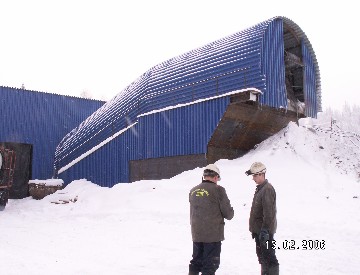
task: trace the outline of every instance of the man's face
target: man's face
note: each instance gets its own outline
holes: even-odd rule
[[[253,176],[253,180],[254,180],[256,184],[262,184],[265,180],[265,174],[263,173],[261,174],[254,174]]]

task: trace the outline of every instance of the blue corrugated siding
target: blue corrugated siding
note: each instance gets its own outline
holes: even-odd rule
[[[265,86],[264,80],[260,73],[260,58],[261,34],[266,25],[258,25],[253,30],[234,35],[215,42],[210,46],[203,47],[192,52],[170,60],[152,68],[113,99],[92,115],[87,122],[75,129],[57,148],[55,166],[60,168],[66,165],[72,160],[89,150],[108,137],[113,131],[117,132],[136,120],[136,116],[142,113],[172,105],[190,102],[197,99],[223,94],[231,91],[250,87],[254,87],[263,90]]]
[[[139,151],[141,155],[141,159],[193,154],[197,154],[206,153],[207,144],[217,124],[221,118],[229,102],[229,97],[225,97],[211,100],[188,106],[169,110],[145,116],[139,118],[139,125],[141,125],[140,140],[144,140],[143,147]]]
[[[283,19],[276,19],[269,24],[268,28],[265,33],[263,42],[262,65],[262,72],[266,80],[266,90],[260,98],[261,103],[272,107],[281,108],[287,108],[287,100],[285,82],[284,50],[283,35]]]
[[[136,91],[143,91],[146,87],[147,74],[144,75],[107,103],[104,106],[94,113],[85,121],[65,137],[58,147],[55,154],[56,163],[58,167],[64,166],[74,159],[86,152],[113,134],[126,127],[133,121],[135,121],[140,109],[140,105]],[[75,150],[80,147],[84,150]]]
[[[137,146],[138,138],[134,133],[137,129],[138,125],[135,125],[133,130],[128,130],[117,138],[111,141],[92,154],[88,156],[67,170],[60,174],[60,178],[64,180],[65,184],[71,182],[72,180],[84,178],[105,187],[110,187],[119,182],[129,182],[129,160],[138,158]]]
[[[125,116],[132,122],[138,114],[173,104],[189,102],[193,100],[248,87],[264,89],[264,81],[260,74],[260,55],[261,35],[267,24],[259,24],[253,28],[215,42],[209,45],[172,59],[152,68],[100,110],[94,116],[95,125],[90,122],[75,129],[74,133],[58,147],[55,165],[59,168],[64,166],[70,161],[92,148],[101,140],[105,139],[110,133],[108,128],[119,130],[127,126]],[[92,136],[90,135],[88,129],[91,129]]]
[[[58,95],[24,90],[0,86],[0,116],[1,120],[0,127],[0,142],[6,142],[25,143],[33,145],[32,176],[33,179],[43,179],[50,178],[53,174],[54,170],[53,163],[55,149],[66,133],[75,127],[88,116],[104,104],[102,101],[89,100],[72,97]]]
[[[318,100],[316,90],[316,77],[315,73],[316,73],[315,67],[312,56],[310,53],[308,48],[302,40],[302,51],[304,67],[304,85],[303,83],[304,89],[304,93],[305,101],[304,99],[305,107],[305,115],[311,117],[317,117],[317,109],[318,111],[317,102]]]
[[[138,122],[132,129],[135,134],[129,134],[130,130],[118,137],[116,142],[112,142],[103,147],[77,164],[80,168],[72,167],[64,172],[72,177],[84,175],[89,173],[90,162],[97,163],[101,167],[107,157],[119,159],[120,173],[116,172],[112,180],[128,181],[128,161],[135,157],[140,159],[175,155],[194,154],[205,151],[206,146],[199,129],[204,130],[207,143],[209,135],[208,131],[215,129],[215,120],[203,115],[198,107],[187,107],[144,116],[141,114],[178,104],[187,103],[241,89],[251,87],[261,90],[263,94],[260,98],[260,103],[277,108],[287,108],[287,100],[285,82],[283,26],[285,20],[301,38],[305,36],[297,25],[290,20],[283,17],[277,17],[261,23],[253,27],[166,61],[150,69],[66,136],[57,148],[55,155],[55,167],[61,170],[74,160],[78,158],[112,135],[124,129],[133,123]],[[198,120],[191,119],[185,110],[189,110]],[[105,177],[99,177],[98,182],[108,183]],[[320,93],[320,86],[316,82],[318,86],[315,90],[318,97]],[[114,152],[107,151],[109,146],[115,146]],[[315,85],[309,78],[306,85]],[[127,151],[130,143],[132,147],[131,153]],[[314,55],[312,48],[308,54]],[[136,143],[130,136],[136,137]],[[312,74],[319,78],[314,72],[309,72]],[[314,71],[319,70],[315,65]],[[204,123],[207,128],[202,128]]]
[[[192,154],[205,154],[207,149],[207,144],[214,130],[226,109],[226,107],[229,103],[229,97],[223,97],[183,107],[176,108],[139,117],[139,122],[125,132],[79,162],[59,175],[63,179],[66,184],[73,180],[85,177],[89,180],[95,182],[101,186],[110,187],[117,183],[129,181],[129,161],[134,160]]]

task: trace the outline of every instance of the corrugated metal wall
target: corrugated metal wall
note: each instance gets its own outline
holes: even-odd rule
[[[1,120],[0,127],[0,142],[28,143],[33,145],[32,178],[43,179],[50,178],[53,174],[54,170],[53,163],[55,149],[64,136],[81,122],[104,104],[102,101],[90,100],[66,96],[31,91],[0,86],[0,116]]]
[[[215,119],[209,118],[209,112],[199,109],[203,105],[190,106],[143,116],[142,114],[183,103],[190,103],[198,99],[203,99],[241,89],[252,87],[262,90],[263,94],[260,98],[260,103],[276,108],[287,108],[287,100],[285,82],[283,28],[284,22],[292,27],[300,39],[304,39],[307,52],[313,59],[315,66],[308,68],[306,85],[318,85],[307,90],[310,102],[309,114],[316,117],[316,99],[320,96],[319,74],[316,59],[310,44],[305,35],[295,23],[285,17],[276,17],[248,29],[166,61],[150,69],[66,136],[57,148],[55,156],[55,166],[62,178],[73,179],[86,176],[97,183],[108,186],[116,182],[128,182],[128,160],[187,154],[205,153],[211,129],[216,129]],[[69,168],[71,162],[79,158],[97,145],[133,123],[138,123],[130,129],[85,158],[77,161],[76,165]],[[218,99],[219,109],[226,108]],[[222,111],[215,111],[216,115],[221,117]],[[90,169],[96,165],[99,172]],[[111,169],[113,161],[118,166]],[[309,79],[316,77],[316,84]],[[200,129],[207,133],[202,135]],[[200,128],[205,124],[206,128]]]
[[[216,126],[223,114],[229,102],[229,97],[222,97],[220,98],[166,111],[156,113],[139,118],[140,131],[139,140],[142,144],[139,144],[139,155],[138,159],[155,158],[180,155],[200,154],[206,152],[207,144]]]
[[[172,109],[161,112],[157,112],[139,117],[139,122],[119,136],[108,143],[67,170],[60,174],[65,183],[84,177],[102,186],[110,187],[117,183],[129,181],[129,161],[152,158],[181,155],[198,154],[206,152],[207,144],[215,128],[222,116],[229,102],[229,97],[223,97],[206,101],[200,103]]]
[[[266,24],[259,24],[251,29],[238,33],[162,63],[152,68],[96,112],[84,123],[75,129],[57,148],[55,166],[59,169],[86,152],[114,133],[126,127],[137,119],[137,115],[176,104],[187,103],[200,98],[206,98],[210,96],[223,94],[232,91],[249,87],[253,87],[263,90],[265,86],[265,82],[261,74],[260,59],[260,53],[263,33],[266,28]]]
[[[318,97],[316,91],[316,76],[315,71],[316,73],[313,57],[310,52],[306,44],[302,40],[302,51],[304,67],[304,89],[305,107],[306,105],[305,111],[305,115],[311,117],[316,117],[318,109],[318,103],[322,99]]]
[[[285,82],[284,52],[283,29],[283,19],[274,19],[269,25],[264,35],[262,54],[262,72],[266,81],[266,88],[263,95],[260,98],[260,103],[273,107],[287,108],[287,100]]]
[[[139,99],[139,93],[143,93],[146,88],[147,79],[149,74],[146,73],[130,85],[123,91],[111,100],[109,101],[69,133],[58,146],[55,155],[55,165],[59,168],[64,166],[81,155],[119,131],[125,128],[138,118],[136,118],[137,116],[146,106],[142,104]]]

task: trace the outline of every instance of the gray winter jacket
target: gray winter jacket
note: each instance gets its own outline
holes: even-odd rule
[[[202,183],[191,189],[189,194],[190,210],[190,222],[193,242],[204,242],[206,243],[224,241],[224,224],[225,226],[224,218],[230,220],[234,217],[234,212],[224,188],[211,181],[204,180]]]
[[[270,234],[275,234],[277,226],[276,211],[276,194],[275,190],[271,184],[265,179],[265,182],[257,186],[254,196],[251,209],[249,221],[249,228],[250,232],[258,234],[260,233],[261,229],[265,229],[269,231]]]

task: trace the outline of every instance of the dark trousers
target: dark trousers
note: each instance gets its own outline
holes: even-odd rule
[[[198,242],[193,242],[193,252],[192,259],[189,266],[189,271],[195,274],[202,272],[203,275],[210,275],[215,274],[216,270],[218,269],[220,264],[221,242],[206,243]]]
[[[267,244],[261,244],[259,240],[259,235],[254,233],[253,234],[253,238],[255,239],[256,245],[256,253],[260,264],[269,267],[280,265],[279,264],[275,254],[275,251],[272,246],[273,240],[274,235],[272,234],[269,235],[269,240]]]

